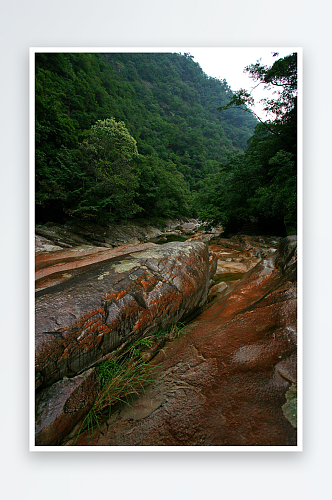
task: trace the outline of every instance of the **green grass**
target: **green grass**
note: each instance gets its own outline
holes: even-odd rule
[[[185,327],[185,323],[178,322],[177,323],[173,325],[167,330],[162,330],[154,334],[154,338],[157,340],[164,339],[169,340],[173,340],[177,337],[179,337],[181,332],[182,332]]]
[[[112,410],[117,403],[123,403],[129,405],[133,398],[143,392],[148,384],[151,382],[151,376],[153,372],[158,366],[149,364],[141,359],[141,355],[142,349],[151,347],[160,340],[169,341],[179,337],[185,326],[183,323],[178,322],[166,330],[162,330],[153,335],[133,341],[117,356],[103,362],[98,366],[100,379],[100,390],[89,413],[84,418],[77,433],[74,443],[75,445],[80,434],[87,430],[90,436],[97,426],[99,429],[101,423],[110,416]],[[165,344],[162,341],[159,349]]]
[[[82,422],[74,443],[75,445],[79,435],[86,429],[91,436],[95,427],[99,427],[103,420],[110,416],[112,409],[116,403],[124,403],[130,406],[130,399],[144,391],[147,384],[151,381],[150,376],[154,367],[147,366],[147,364],[143,362],[125,359],[121,361],[115,359],[111,359],[104,362],[99,365],[101,389],[91,409]]]

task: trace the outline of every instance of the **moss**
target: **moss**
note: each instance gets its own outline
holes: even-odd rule
[[[130,271],[138,265],[138,261],[133,259],[132,260],[122,261],[120,263],[113,266],[115,272],[120,273]]]
[[[282,408],[284,415],[294,428],[298,427],[297,426],[297,385],[293,383],[290,387],[286,393],[286,402],[282,407]]]

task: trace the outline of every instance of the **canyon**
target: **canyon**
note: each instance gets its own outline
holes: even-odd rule
[[[174,242],[157,245],[144,236],[145,241],[135,240],[131,245],[97,246],[55,241],[39,235],[41,249],[36,255],[36,446],[204,446],[297,446],[296,414],[297,360],[297,245],[295,236],[285,238],[239,235],[227,239],[222,236],[222,230],[198,231],[199,225],[180,229],[182,236],[188,231],[186,242]],[[98,428],[79,431],[83,418],[91,409],[100,389],[99,368],[104,361],[123,351],[133,339],[155,339],[145,346],[140,354],[152,369],[150,380],[143,393],[135,395],[128,404],[116,404]],[[158,341],[158,332],[165,331],[180,321],[181,327],[177,334]]]

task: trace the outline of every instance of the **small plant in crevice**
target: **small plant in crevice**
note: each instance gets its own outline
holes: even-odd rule
[[[102,421],[110,415],[112,409],[116,403],[124,403],[130,405],[129,400],[130,398],[143,392],[147,384],[151,381],[150,375],[155,367],[148,366],[144,362],[126,358],[121,360],[112,358],[101,363],[99,367],[100,381],[100,391],[94,402],[93,406],[82,422],[74,443],[75,445],[80,433],[87,429],[90,434],[96,426],[99,427]]]
[[[178,337],[179,337],[181,332],[184,330],[185,326],[185,324],[179,322],[175,324],[169,329],[169,330],[167,334],[167,339],[169,340],[173,340]]]
[[[93,406],[83,420],[77,433],[74,443],[75,445],[80,434],[86,429],[91,436],[95,427],[99,427],[102,421],[109,417],[114,407],[117,403],[123,403],[130,406],[130,399],[143,392],[148,384],[152,381],[151,376],[153,372],[159,366],[150,364],[142,359],[142,351],[146,348],[153,348],[157,341],[158,343],[156,354],[164,345],[167,340],[170,341],[178,337],[185,327],[183,323],[177,322],[168,329],[160,331],[153,335],[130,342],[118,355],[106,360],[98,365],[100,380],[100,391],[94,402]]]
[[[185,324],[180,322],[176,322],[176,323],[172,325],[169,329],[165,330],[161,330],[157,332],[153,335],[154,339],[158,341],[161,340],[174,340],[175,338],[180,336],[180,334],[184,329],[186,325]]]

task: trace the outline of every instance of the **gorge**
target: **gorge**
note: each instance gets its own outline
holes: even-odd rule
[[[264,121],[256,115],[251,90],[231,90],[225,79],[212,78],[203,72],[190,53],[150,52],[63,53],[37,50],[33,55],[34,83],[35,267],[35,446],[65,450],[102,447],[113,449],[139,447],[216,448],[297,447],[297,188],[298,155],[297,106],[297,51],[283,57],[274,51],[271,67],[259,60],[243,69],[254,83],[272,91],[272,98],[263,99],[268,118]]]
[[[296,237],[279,238],[238,235],[229,239],[223,238],[221,228],[216,232],[197,231],[184,242],[176,242],[159,245],[149,242],[112,247],[70,246],[57,234],[56,241],[69,246],[61,249],[36,252],[36,446],[45,446],[296,446],[296,381],[297,322],[296,309]],[[144,366],[154,367],[142,394],[133,394],[126,404],[115,404],[94,429],[83,430],[82,423],[98,398],[101,387],[100,366],[108,360],[120,358],[134,344],[130,363],[144,362]],[[176,324],[182,324],[174,333],[160,336],[160,332],[168,332]],[[55,242],[44,238],[44,245],[56,246]]]

